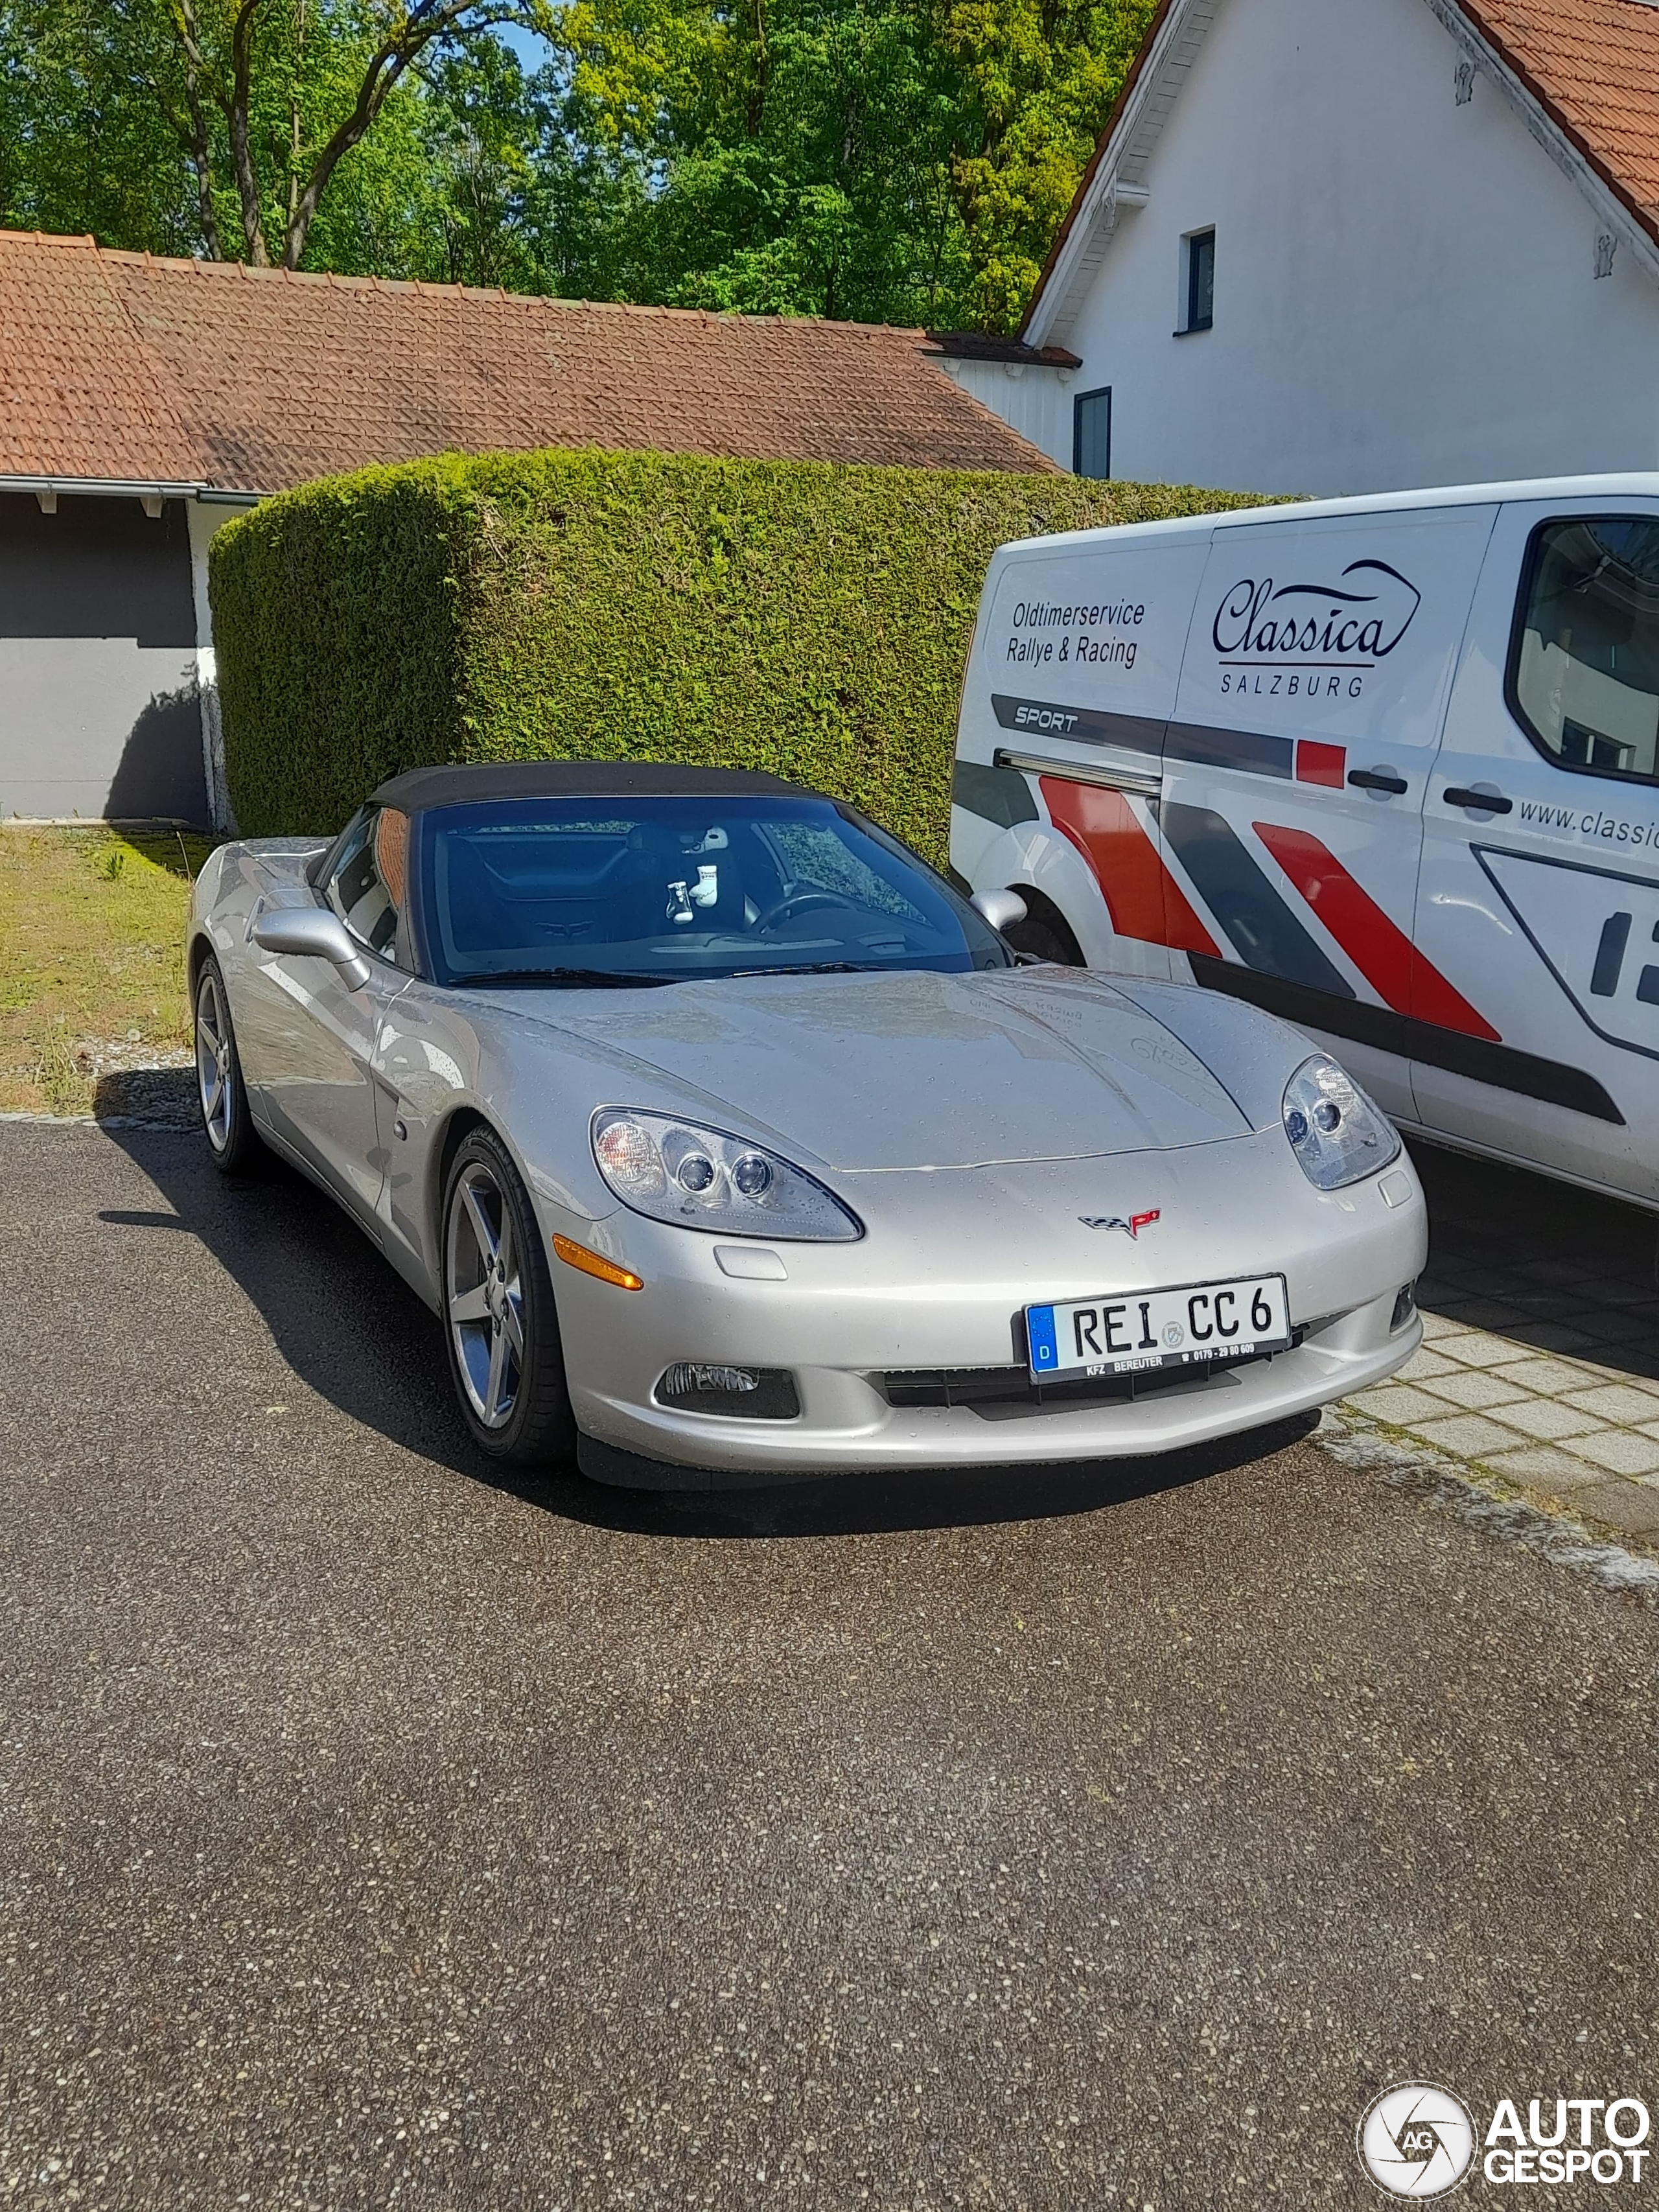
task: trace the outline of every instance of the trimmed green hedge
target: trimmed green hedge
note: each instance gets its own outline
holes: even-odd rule
[[[1009,538],[1245,504],[1241,495],[1045,476],[945,472],[564,450],[374,468],[277,496],[222,530],[212,545],[210,577],[229,796],[245,836],[334,830],[380,779],[406,767],[441,762],[545,757],[664,758],[766,769],[846,798],[942,863],[955,717],[975,606],[991,551]]]

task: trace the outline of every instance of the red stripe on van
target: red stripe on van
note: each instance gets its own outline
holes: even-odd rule
[[[1081,853],[1098,884],[1118,934],[1220,958],[1221,952],[1167,868],[1122,793],[1100,787],[1042,776],[1040,787],[1052,822]]]
[[[1307,832],[1258,822],[1252,826],[1267,850],[1378,995],[1395,1012],[1489,1042],[1501,1042],[1500,1035],[1411,942],[1321,841]]]
[[[1297,741],[1294,773],[1297,781],[1338,789],[1345,788],[1346,747],[1325,742],[1304,739]]]

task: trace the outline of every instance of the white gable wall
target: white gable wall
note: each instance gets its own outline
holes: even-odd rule
[[[1659,286],[1622,244],[1608,277],[1595,276],[1598,213],[1484,73],[1464,106],[1454,99],[1459,48],[1423,0],[1224,0],[1149,159],[1146,205],[1121,212],[1103,264],[1074,311],[1041,334],[1084,357],[1064,392],[1054,371],[1024,370],[1018,412],[1034,417],[1023,384],[1040,379],[1055,392],[1045,451],[1071,465],[1070,392],[1112,386],[1114,477],[1327,495],[1418,485],[1659,466]],[[1213,225],[1217,236],[1213,330],[1176,338],[1184,233]],[[997,370],[975,376],[975,395],[1012,419]]]
[[[933,362],[974,398],[1034,445],[1069,469],[1073,462],[1073,392],[1090,388],[1073,372],[1018,363],[945,357]]]

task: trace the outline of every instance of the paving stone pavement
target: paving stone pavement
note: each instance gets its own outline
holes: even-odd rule
[[[1429,1268],[1418,1286],[1425,1341],[1396,1379],[1345,1402],[1338,1416],[1349,1428],[1375,1428],[1400,1440],[1421,1444],[1551,1505],[1648,1543],[1659,1543],[1659,1222],[1652,1216],[1536,1176],[1426,1147],[1413,1147],[1431,1206]]]

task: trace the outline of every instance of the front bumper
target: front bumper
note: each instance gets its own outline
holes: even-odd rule
[[[857,1245],[779,1244],[786,1280],[733,1279],[719,1267],[716,1237],[654,1224],[627,1212],[562,1229],[645,1277],[644,1291],[624,1292],[554,1264],[567,1370],[587,1471],[605,1480],[692,1488],[862,1470],[1027,1464],[1133,1456],[1178,1449],[1273,1423],[1383,1381],[1410,1357],[1422,1334],[1415,1315],[1393,1327],[1397,1294],[1422,1271],[1427,1223],[1419,1185],[1404,1156],[1383,1175],[1334,1195],[1313,1191],[1278,1132],[1165,1154],[835,1180],[869,1228]],[[947,1405],[894,1405],[884,1378],[917,1370],[1000,1369],[1024,1359],[1021,1319],[1025,1304],[1271,1272],[1285,1273],[1298,1345],[1267,1360],[1179,1378],[1136,1397]],[[684,1412],[656,1404],[653,1388],[668,1364],[683,1360],[784,1369],[794,1375],[802,1410],[793,1420],[753,1420]],[[1083,1215],[1158,1210],[1160,1229],[1135,1239],[1086,1228]]]

